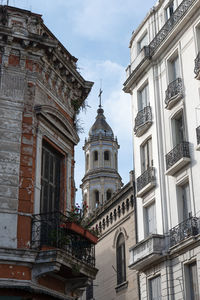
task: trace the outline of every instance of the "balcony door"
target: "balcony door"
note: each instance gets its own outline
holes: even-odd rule
[[[59,211],[60,207],[59,199],[60,197],[60,177],[61,161],[61,157],[57,151],[55,151],[55,149],[45,142],[43,142],[42,151],[42,160],[41,183],[41,193],[40,212],[43,213],[49,213],[57,211]]]
[[[174,147],[179,144],[183,142],[185,139],[184,121],[183,117],[183,113],[181,112],[177,117],[172,120],[173,139],[173,145]]]
[[[147,140],[141,147],[141,155],[142,173],[149,169],[149,168],[153,166],[152,151],[152,140],[151,138]]]
[[[141,111],[142,110],[149,105],[149,91],[148,84],[146,84],[138,93],[138,111]]]
[[[191,205],[190,196],[189,183],[187,183],[180,187],[180,198],[181,202],[179,206],[180,212],[180,222],[181,222],[189,218],[189,214],[191,213]]]

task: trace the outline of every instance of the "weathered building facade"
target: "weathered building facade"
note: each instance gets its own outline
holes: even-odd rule
[[[128,269],[129,249],[135,242],[135,197],[134,176],[133,172],[130,172],[130,181],[126,185],[122,187],[121,177],[118,173],[118,152],[119,146],[111,128],[106,121],[101,105],[98,110],[96,119],[89,132],[89,136],[86,140],[83,148],[85,152],[85,174],[82,185],[82,190],[84,202],[88,206],[87,215],[91,218],[90,222],[90,226],[98,230],[99,234],[98,242],[95,248],[96,260],[96,265],[99,270],[96,279],[91,286],[86,289],[86,293],[82,299],[90,300],[92,299],[101,300],[105,299],[134,300],[138,299],[137,286],[137,278],[136,273]]]
[[[184,299],[191,300],[200,298],[200,274],[199,270],[200,247],[199,243],[200,235],[199,219],[200,215],[199,189],[200,167],[199,145],[200,103],[199,91],[200,87],[199,77],[200,63],[199,55],[200,27],[200,2],[196,0],[159,0],[133,34],[130,42],[131,62],[127,69],[127,79],[124,84],[124,91],[131,94],[132,99],[134,131],[134,159],[136,183],[138,234],[138,243],[130,249],[130,268],[138,271],[139,278],[141,299]]]
[[[79,141],[76,129],[76,115],[89,93],[93,83],[85,80],[78,72],[76,66],[77,59],[71,55],[48,29],[44,24],[40,15],[23,10],[7,6],[0,6],[0,152],[0,298],[8,296],[18,299],[76,299],[80,293],[80,288],[86,285],[89,280],[94,279],[97,271],[94,265],[94,250],[92,245],[83,240],[78,243],[81,238],[61,227],[61,222],[65,221],[64,213],[71,208],[74,203],[74,147]],[[80,255],[80,243],[85,244]],[[64,241],[63,235],[68,237]],[[93,257],[89,262],[88,257]]]

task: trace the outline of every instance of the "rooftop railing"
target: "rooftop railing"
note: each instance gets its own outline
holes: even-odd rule
[[[172,30],[176,25],[183,17],[187,12],[192,4],[198,0],[183,0],[177,8],[172,15],[167,21],[164,25],[156,35],[154,39],[150,42],[149,47],[149,56],[151,57],[164,40],[165,40]]]

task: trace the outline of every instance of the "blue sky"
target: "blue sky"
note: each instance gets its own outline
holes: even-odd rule
[[[125,94],[122,90],[123,84],[125,80],[125,69],[128,65],[130,60],[129,51],[128,47],[132,32],[139,25],[150,9],[155,4],[156,0],[9,0],[9,5],[24,8],[43,15],[43,20],[46,25],[63,44],[71,54],[78,58],[78,63],[79,71],[85,79],[95,82],[92,91],[87,100],[89,106],[86,112],[80,113],[79,118],[84,129],[84,133],[80,135],[80,141],[78,145],[75,149],[75,158],[76,162],[75,177],[76,185],[78,189],[84,174],[85,166],[83,149],[84,139],[88,136],[88,132],[95,120],[98,103],[98,96],[101,79],[103,92],[102,97],[103,107],[107,121],[112,128],[118,139],[120,146],[118,159],[119,165],[119,172],[124,183],[127,183],[129,179],[129,171],[133,169],[132,132],[131,107],[131,102],[130,95]],[[81,202],[81,190],[77,192],[76,202]],[[0,0],[0,3],[6,4],[6,0]]]

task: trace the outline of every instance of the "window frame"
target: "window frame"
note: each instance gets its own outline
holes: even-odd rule
[[[175,1],[171,0],[173,1],[169,1],[171,2],[165,7],[165,19],[166,21],[170,19],[170,17],[174,14],[175,8]],[[172,9],[172,10],[169,9],[173,8]]]
[[[141,166],[141,173],[143,173],[151,167],[153,167],[153,156],[152,141],[152,137],[150,136],[144,141],[140,147]]]
[[[156,209],[156,204],[155,200],[152,201],[147,203],[144,207],[144,215],[145,223],[144,221],[145,236],[147,237],[152,234],[156,234],[157,232],[157,226]],[[154,229],[152,230],[150,230],[150,226],[149,218],[150,214],[149,213],[150,208],[152,208],[153,206],[153,218],[152,216],[153,223],[152,221],[153,226],[151,224],[151,227],[154,227]]]
[[[192,210],[191,194],[190,189],[189,181],[187,180],[181,184],[177,185],[177,199],[178,217],[178,222],[180,223],[189,218],[191,214]],[[184,192],[183,188],[187,186],[188,188],[188,189],[186,193]],[[184,195],[186,198],[186,202],[184,206],[184,203]],[[188,195],[188,199],[187,197]],[[186,211],[187,209],[187,213]]]
[[[148,81],[144,83],[142,87],[141,86],[139,90],[138,88],[137,94],[137,98],[138,112],[143,110],[146,107],[150,105],[149,96],[149,85]],[[144,95],[143,93],[144,91]]]
[[[161,275],[159,274],[155,276],[148,279],[148,286],[149,296],[149,300],[160,300],[162,299],[162,295],[161,282]],[[157,295],[156,299],[154,296],[153,298],[152,291],[152,282],[157,279],[159,278],[159,287],[160,295]]]
[[[117,285],[119,285],[125,282],[126,280],[126,257],[125,238],[123,233],[122,232],[118,235],[116,243],[116,257],[117,275]]]
[[[142,51],[144,47],[148,45],[148,34],[147,29],[142,35],[137,42],[137,52],[138,54]]]
[[[179,144],[184,141],[186,141],[186,133],[185,120],[184,113],[183,109],[181,109],[171,118],[172,142],[173,147],[175,147]],[[178,121],[179,123],[180,118],[182,118],[182,130],[178,125]],[[182,134],[182,138],[181,136]]]
[[[67,178],[66,177],[66,156],[65,152],[61,149],[45,136],[42,138],[41,145],[41,158],[40,179],[40,187],[41,185],[40,192],[40,204],[39,213],[49,213],[57,210],[64,211],[66,210],[65,203],[65,195],[67,192],[66,188],[67,188],[66,184],[65,183]],[[59,165],[59,175],[55,178],[58,184],[57,185],[56,189],[60,189],[57,192],[57,196],[59,199],[58,207],[54,210],[44,212],[44,206],[43,208],[44,203],[43,198],[42,192],[43,194],[43,186],[42,181],[44,180],[42,172],[43,170],[44,163],[43,159],[44,151],[43,153],[43,148],[48,149],[48,151],[53,153],[58,158],[59,158],[60,167]],[[64,191],[63,193],[60,191]]]
[[[110,161],[110,151],[109,150],[105,150],[104,153],[104,161]]]

